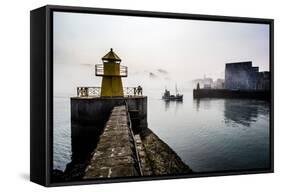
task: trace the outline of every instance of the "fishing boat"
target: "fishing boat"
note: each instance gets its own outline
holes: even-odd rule
[[[182,101],[183,99],[183,94],[179,94],[177,87],[176,85],[176,93],[175,95],[171,95],[170,93],[171,92],[166,89],[165,90],[164,95],[163,93],[162,99],[166,101]]]

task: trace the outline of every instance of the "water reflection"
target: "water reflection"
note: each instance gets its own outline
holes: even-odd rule
[[[183,105],[183,101],[177,100],[179,101],[175,101],[163,100],[163,101],[165,104],[165,110],[166,112],[171,109],[174,109],[175,110],[175,114],[180,110]]]
[[[266,107],[262,107],[266,105],[266,101],[253,100],[229,99],[193,99],[193,107],[197,109],[196,110],[198,113],[200,109],[202,109],[206,110],[211,109],[211,105],[218,104],[219,101],[223,102],[223,106],[224,120],[227,125],[235,123],[249,127],[251,123],[256,121],[258,117],[259,113],[261,115],[265,115],[269,112]]]
[[[200,99],[194,99],[193,102],[193,104],[197,105],[196,106],[196,110],[198,113],[200,106]]]
[[[225,110],[224,111],[225,123],[230,124],[233,122],[249,127],[251,123],[256,121],[258,116],[258,107],[260,106],[260,102],[259,101],[249,100],[225,100],[224,103]]]
[[[193,101],[193,106],[195,106],[197,112],[201,109],[199,108],[205,109],[207,110],[211,108],[211,103],[212,99],[208,99],[204,98],[202,99],[194,98]]]
[[[166,100],[164,100],[165,106],[165,111],[169,111],[168,110],[170,107],[170,101]]]

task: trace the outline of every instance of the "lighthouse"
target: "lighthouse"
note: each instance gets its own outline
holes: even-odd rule
[[[103,97],[123,97],[124,95],[122,81],[121,77],[127,77],[128,73],[128,70],[126,66],[122,66],[120,65],[121,61],[120,57],[114,52],[112,48],[110,50],[102,59],[103,64],[99,64],[95,65],[95,75],[98,76],[102,76],[101,91],[100,96]]]
[[[95,64],[95,75],[102,77],[101,86],[93,86],[89,87],[85,86],[81,87],[77,87],[77,96],[71,97],[71,139],[72,161],[83,161],[88,158],[88,154],[90,154],[95,147],[99,139],[101,133],[104,129],[107,121],[108,121],[112,111],[117,106],[126,106],[126,111],[130,116],[130,123],[132,129],[136,134],[147,128],[147,96],[140,94],[136,94],[137,87],[123,87],[122,80],[123,77],[127,77],[128,73],[127,67],[120,65],[121,61],[120,57],[111,49],[107,54],[101,58],[103,64]],[[113,140],[115,138],[113,134]]]

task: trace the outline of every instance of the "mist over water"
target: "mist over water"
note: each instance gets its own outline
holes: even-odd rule
[[[144,89],[144,94],[148,96],[148,127],[152,130],[176,152],[186,164],[190,166],[195,171],[200,172],[249,169],[264,168],[269,167],[269,103],[264,101],[233,99],[204,99],[198,100],[192,98],[192,91],[188,89],[180,90],[184,95],[184,102],[166,102],[160,99],[164,89],[154,89]],[[64,170],[66,165],[71,159],[70,117],[70,97],[54,97],[54,168]],[[170,89],[172,93],[175,91]]]

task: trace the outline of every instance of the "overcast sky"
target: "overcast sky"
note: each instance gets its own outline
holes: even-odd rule
[[[125,86],[134,86],[140,84],[147,88],[153,88],[157,87],[163,89],[165,86],[177,83],[181,87],[188,87],[188,84],[192,79],[201,78],[205,75],[215,79],[224,77],[225,62],[252,61],[254,66],[258,66],[261,71],[269,70],[269,25],[261,24],[253,24],[222,22],[171,19],[136,17],[88,14],[54,12],[54,84],[55,94],[66,93],[75,93],[76,86],[100,86],[101,82],[101,77],[96,77],[94,71],[94,64],[101,64],[101,59],[112,47],[117,55],[122,59],[121,65],[127,66],[129,70],[129,77],[123,80]]]

